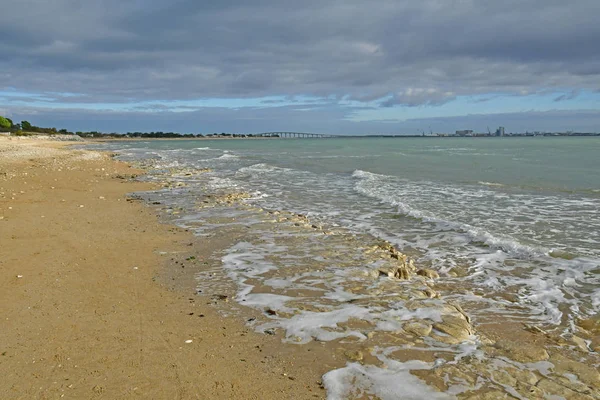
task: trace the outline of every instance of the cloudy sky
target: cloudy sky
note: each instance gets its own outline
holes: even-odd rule
[[[565,130],[600,131],[600,0],[218,0],[3,0],[0,15],[0,113],[16,120],[26,119],[37,125],[63,127],[73,130],[129,131],[236,132],[292,131],[355,134],[384,133],[449,132],[458,129],[488,130],[504,124],[509,132],[532,130]]]

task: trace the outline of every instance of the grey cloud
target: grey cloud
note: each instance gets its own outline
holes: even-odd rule
[[[580,90],[574,90],[569,93],[565,94],[564,94],[555,98],[554,101],[557,102],[569,100],[571,100],[579,96],[580,94]]]
[[[84,94],[78,101],[95,102],[219,97],[310,96],[366,101],[381,100],[383,106],[402,105],[440,104],[457,96],[493,93],[519,94],[558,89],[574,90],[598,87],[600,79],[600,54],[596,49],[600,36],[600,26],[596,21],[600,6],[598,0],[576,0],[569,2],[553,0],[505,1],[478,0],[418,1],[381,0],[367,3],[361,0],[255,1],[230,0],[214,2],[183,0],[122,1],[84,2],[72,0],[6,0],[0,18],[0,71],[0,86],[30,91],[66,91]]]
[[[390,107],[399,104],[408,106],[431,105],[437,105],[445,103],[452,100],[457,96],[452,92],[445,92],[432,88],[410,88],[400,92],[395,93],[381,103],[382,107]]]

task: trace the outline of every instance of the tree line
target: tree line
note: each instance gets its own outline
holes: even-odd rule
[[[85,138],[119,138],[123,139],[130,138],[190,138],[213,137],[252,137],[252,134],[209,133],[208,134],[194,133],[162,132],[163,131],[151,132],[128,132],[124,134],[114,132],[108,133],[93,131],[79,131],[73,132],[66,129],[46,128],[35,126],[29,122],[24,120],[19,123],[15,123],[9,118],[0,116],[0,131],[7,131],[16,136],[25,136],[35,134],[41,134],[54,135],[58,134],[69,135],[76,135]]]

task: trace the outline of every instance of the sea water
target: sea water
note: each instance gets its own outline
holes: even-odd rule
[[[388,241],[415,260],[415,264],[435,270],[447,284],[469,285],[469,289],[445,296],[471,306],[467,311],[479,324],[499,316],[572,333],[575,320],[597,316],[600,311],[600,138],[376,138],[120,141],[101,145],[128,160],[152,159],[156,176],[173,169],[210,170],[198,176],[180,177],[186,187],[164,192],[162,198],[182,208],[180,223],[194,228],[198,235],[209,234],[216,217],[237,216],[236,222],[258,228],[222,255],[222,272],[238,286],[237,300],[246,307],[275,310],[278,314],[259,329],[283,329],[287,340],[301,344],[311,340],[330,341],[342,338],[366,339],[365,331],[343,325],[352,319],[368,320],[376,330],[392,332],[401,329],[402,322],[417,317],[435,321],[441,319],[434,309],[410,309],[395,298],[383,303],[380,296],[387,295],[387,287],[377,287],[378,296],[373,296],[373,283],[360,283],[362,270],[378,266],[361,259],[343,240],[327,239],[304,231],[263,229],[253,212],[228,209],[200,209],[194,204],[207,193],[244,192],[251,196],[243,201],[259,210],[286,211],[306,216],[312,224],[338,229],[360,238],[369,237]],[[387,390],[396,393],[391,375],[404,376],[410,381],[403,398],[417,398],[430,390],[409,374],[409,370],[433,368],[427,364],[393,361],[382,348],[376,355],[387,368],[354,364],[328,374],[324,380],[332,398],[348,390],[349,383],[364,380],[362,391],[386,398]],[[455,347],[456,358],[478,350]],[[346,255],[346,260],[331,262],[331,251]],[[514,308],[505,301],[507,292],[519,300]],[[466,271],[458,278],[451,272],[458,267]],[[435,394],[442,399],[452,393]]]

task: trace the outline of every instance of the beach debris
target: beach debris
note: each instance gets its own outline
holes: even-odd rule
[[[547,334],[545,331],[538,327],[534,325],[524,323],[523,325],[525,330],[532,333],[538,333],[546,335]]]
[[[189,339],[184,342],[187,344],[189,344],[193,342],[193,340]]]
[[[582,338],[577,336],[573,335],[571,339],[572,339],[573,343],[582,351],[586,353],[589,352],[590,352],[590,350],[588,346],[588,342]]]
[[[229,298],[229,296],[220,294],[215,294],[217,295],[213,295],[212,298],[214,300],[216,300],[228,302]]]
[[[523,363],[531,363],[548,360],[550,356],[545,348],[530,343],[505,339],[501,340],[497,340],[495,344],[489,351],[493,356],[505,356],[515,361]]]
[[[600,336],[600,316],[596,315],[595,317],[584,319],[578,319],[576,322],[577,327],[581,330],[583,330],[592,334]]]
[[[431,288],[425,288],[422,292],[424,293],[426,297],[431,298],[435,298],[440,297],[439,293],[434,290]]]
[[[470,324],[471,323],[471,319],[470,318],[458,303],[457,303],[453,301],[452,302],[448,302],[448,304],[461,314],[464,319]]]
[[[397,267],[385,268],[379,269],[380,275],[388,276],[389,278],[401,280],[409,280],[413,272],[414,265],[411,269],[411,265],[407,263],[403,263]]]
[[[430,279],[437,279],[439,278],[439,274],[435,271],[430,269],[421,269],[417,271],[417,275],[423,276]]]
[[[455,266],[448,271],[448,275],[450,275],[452,277],[465,277],[469,275],[467,268],[459,266]]]
[[[392,277],[403,280],[409,280],[411,276],[411,272],[409,268],[408,269],[406,265],[401,265],[394,271]]]
[[[17,275],[17,278],[23,278],[23,275]]]
[[[137,174],[125,175],[118,174],[114,176],[116,177],[114,178],[123,180],[134,179],[138,177],[138,175]]]
[[[432,325],[429,324],[423,321],[412,321],[407,323],[403,327],[404,331],[415,335],[421,337],[427,336],[431,333],[432,329]]]
[[[220,205],[231,205],[242,201],[251,197],[250,193],[244,192],[237,192],[235,193],[229,193],[213,195],[206,195],[202,201],[202,204],[199,204],[199,207],[208,207]]]
[[[92,388],[92,391],[97,394],[102,394],[104,391],[104,387],[97,385]]]
[[[440,332],[445,335],[440,335],[436,333],[433,335],[436,340],[449,344],[456,344],[461,343],[469,339],[474,332],[474,330],[466,319],[460,314],[456,315],[444,315],[441,322],[433,323],[433,329]]]
[[[364,356],[362,352],[358,350],[354,351],[355,350],[348,350],[344,352],[345,357],[349,360],[352,361],[362,361],[364,358]]]

